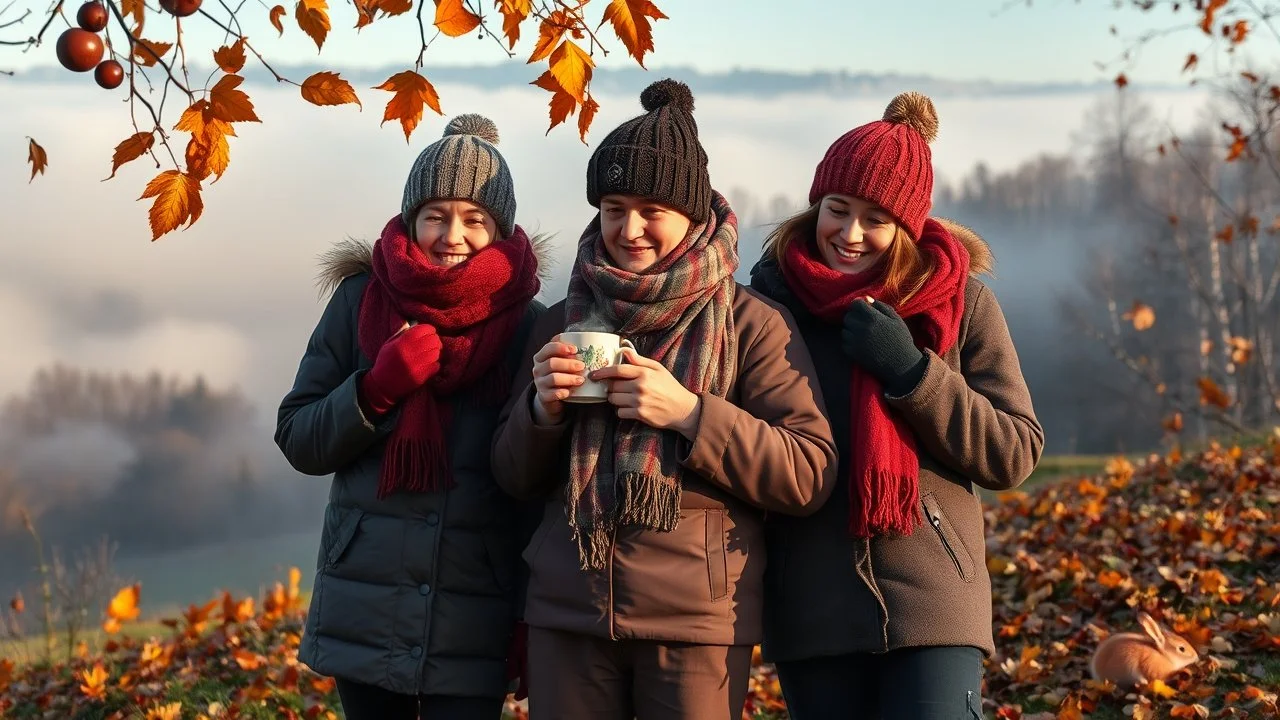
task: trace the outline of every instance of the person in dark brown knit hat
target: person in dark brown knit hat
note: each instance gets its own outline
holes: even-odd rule
[[[587,164],[587,198],[600,211],[581,237],[566,300],[550,309],[531,334],[532,373],[519,380],[497,433],[492,464],[498,484],[517,498],[546,501],[544,519],[524,555],[531,570],[524,617],[529,626],[529,707],[532,720],[738,720],[745,700],[753,648],[761,639],[763,513],[811,514],[825,499],[833,480],[834,450],[810,360],[788,313],[733,281],[738,262],[736,218],[724,198],[712,188],[687,86],[667,79],[646,88],[640,99],[646,113],[622,124],[606,137]],[[584,356],[559,336],[563,330],[615,333],[634,343],[623,364],[592,371],[589,377],[608,383],[607,402],[577,405],[569,395],[583,383]]]
[[[809,193],[810,208],[777,226],[752,274],[752,286],[790,308],[814,357],[839,449],[838,485],[834,498],[810,518],[769,517],[764,654],[776,666],[791,717],[795,720],[981,718],[982,662],[993,652],[991,590],[985,562],[983,516],[976,489],[1006,490],[1020,484],[1036,466],[1044,440],[999,304],[976,275],[991,270],[991,251],[975,233],[951,221],[930,218],[933,171],[929,146],[939,127],[932,100],[918,93],[905,93],[892,100],[882,119],[854,128],[833,142],[816,169]]]

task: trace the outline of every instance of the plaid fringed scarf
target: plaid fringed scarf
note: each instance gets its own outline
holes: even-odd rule
[[[636,342],[642,353],[664,365],[691,392],[725,397],[734,379],[738,343],[732,314],[736,285],[733,275],[737,267],[737,220],[726,200],[717,193],[713,195],[711,220],[690,230],[690,234],[668,256],[640,275],[621,270],[610,262],[602,240],[599,215],[584,232],[569,285],[566,307],[567,329],[613,332]],[[604,404],[579,407],[572,432],[566,512],[579,548],[582,569],[602,569],[607,562],[613,531],[623,525],[668,532],[675,529],[679,519],[682,471],[675,457],[675,436],[633,420],[617,420],[614,406]]]

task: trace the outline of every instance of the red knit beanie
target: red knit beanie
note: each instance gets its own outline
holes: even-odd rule
[[[843,194],[874,202],[890,212],[915,240],[919,239],[931,207],[933,172],[929,144],[937,135],[938,120],[932,101],[922,93],[910,92],[898,95],[890,102],[882,119],[850,130],[833,143],[816,169],[809,196],[809,204],[814,204],[827,194]]]

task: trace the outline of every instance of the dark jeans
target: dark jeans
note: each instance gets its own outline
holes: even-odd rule
[[[506,698],[480,698],[424,695],[418,696],[399,694],[371,685],[336,679],[336,684],[345,716],[349,720],[500,720]]]
[[[776,668],[791,720],[983,720],[981,706],[982,652],[973,646],[906,648],[882,654],[855,654],[779,663]]]

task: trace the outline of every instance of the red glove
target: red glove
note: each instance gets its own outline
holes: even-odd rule
[[[516,624],[513,636],[509,647],[507,659],[507,680],[509,681],[519,678],[519,683],[514,693],[514,698],[518,701],[528,698],[528,682],[527,649],[528,626],[521,620]]]
[[[363,407],[379,416],[391,410],[393,406],[427,383],[439,371],[442,343],[434,327],[426,324],[418,324],[394,336],[381,347],[372,367],[360,380],[359,392]]]

